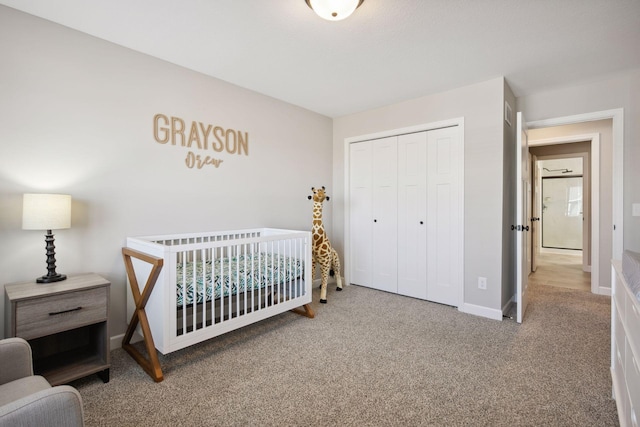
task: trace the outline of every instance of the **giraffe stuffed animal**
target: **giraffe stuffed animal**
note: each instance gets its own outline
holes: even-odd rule
[[[307,197],[314,202],[313,208],[312,249],[312,278],[315,277],[316,262],[320,265],[322,282],[321,283],[321,289],[320,302],[324,303],[328,302],[326,298],[328,277],[333,271],[336,275],[337,291],[342,291],[342,279],[340,273],[340,261],[337,252],[332,248],[323,226],[322,217],[323,202],[330,199],[325,192],[325,187],[318,189],[312,187],[313,195]]]

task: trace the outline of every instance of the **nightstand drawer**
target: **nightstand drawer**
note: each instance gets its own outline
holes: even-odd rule
[[[107,321],[107,286],[97,288],[30,299],[17,302],[16,307],[16,336],[26,339],[31,339],[48,335],[102,321]]]

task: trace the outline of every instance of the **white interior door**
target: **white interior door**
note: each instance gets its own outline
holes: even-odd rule
[[[427,132],[419,132],[398,136],[398,293],[416,298],[427,299],[427,216],[426,212],[427,204]]]
[[[461,287],[462,280],[459,273],[458,264],[461,258],[459,242],[460,238],[462,219],[459,215],[460,209],[459,205],[461,186],[459,169],[461,152],[460,133],[458,127],[448,127],[427,132],[427,196],[427,254],[427,300],[454,306],[459,306],[461,301]]]
[[[522,324],[528,301],[528,291],[527,293],[529,271],[527,271],[527,251],[529,231],[529,218],[527,218],[528,205],[527,194],[530,187],[529,155],[528,146],[528,138],[526,126],[522,113],[518,111],[517,118],[516,176],[516,215],[514,229],[516,236],[516,288],[517,310],[517,322]]]
[[[397,147],[397,136],[373,140],[373,270],[372,287],[389,292],[397,292]]]
[[[532,252],[532,260],[531,271],[534,272],[537,270],[537,260],[540,254],[541,222],[540,223],[541,213],[542,196],[541,193],[541,165],[537,162],[537,157],[532,155],[531,163],[532,167],[533,177],[534,194],[532,199],[533,207],[533,216],[531,219],[531,232],[532,240],[531,244]]]
[[[350,226],[350,274],[349,279],[351,283],[368,286],[372,283],[373,271],[373,188],[373,145],[371,141],[350,144]]]

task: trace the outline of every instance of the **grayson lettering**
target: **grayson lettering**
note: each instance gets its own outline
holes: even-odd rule
[[[226,129],[220,126],[193,121],[188,124],[181,118],[172,116],[170,117],[163,114],[155,114],[153,121],[154,128],[153,133],[155,141],[161,144],[167,144],[170,140],[170,145],[202,150],[206,150],[210,149],[219,153],[224,151],[230,154],[244,155],[249,156],[249,134],[235,129]]]

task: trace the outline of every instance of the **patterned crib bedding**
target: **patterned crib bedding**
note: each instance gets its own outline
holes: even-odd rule
[[[271,285],[283,284],[303,276],[304,262],[298,259],[271,253],[253,253],[235,257],[212,260],[178,263],[176,278],[177,305],[181,306],[185,303],[191,305],[194,301],[194,287],[196,291],[195,303],[200,303],[254,289],[255,290]],[[183,280],[186,281],[186,300],[183,294]],[[196,287],[193,282],[194,268],[196,277]]]

